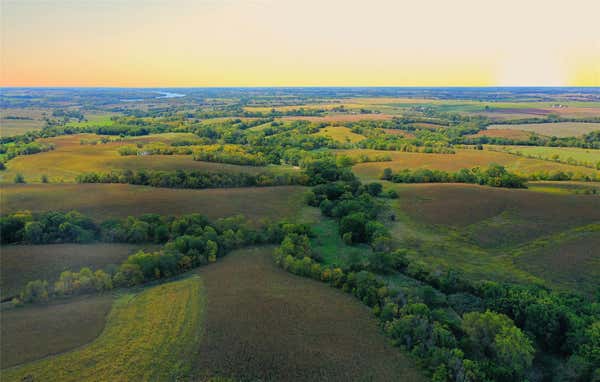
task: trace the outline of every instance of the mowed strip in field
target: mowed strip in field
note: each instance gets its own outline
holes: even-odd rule
[[[193,360],[202,336],[202,328],[204,319],[205,297],[202,282],[198,276],[147,288],[136,294],[130,293],[123,295],[117,299],[107,319],[106,326],[101,335],[90,344],[70,352],[28,363],[12,368],[2,370],[2,381],[23,381],[25,377],[33,381],[170,381],[187,379],[190,375]],[[22,310],[15,310],[14,320],[18,320]],[[26,336],[32,333],[22,333]]]
[[[131,145],[137,142],[168,142],[179,136],[186,137],[190,134],[167,133],[129,139],[122,142],[99,143],[94,145],[80,143],[81,140],[100,140],[101,136],[90,134],[81,134],[42,139],[38,141],[55,144],[55,150],[31,155],[17,157],[7,162],[7,169],[0,174],[3,183],[11,183],[17,173],[22,174],[27,182],[41,182],[42,175],[46,175],[50,182],[74,182],[78,175],[87,172],[107,172],[126,169],[135,170],[141,169],[171,171],[178,170],[197,170],[206,172],[231,173],[246,173],[255,174],[267,172],[293,172],[292,167],[272,166],[246,166],[198,161],[193,160],[192,155],[168,155],[122,156],[117,152],[120,147]]]
[[[406,169],[424,168],[448,171],[456,171],[462,168],[487,167],[492,163],[504,165],[508,170],[524,176],[539,172],[547,172],[552,173],[560,171],[596,177],[600,177],[600,171],[591,168],[552,162],[544,160],[522,157],[507,153],[485,150],[457,149],[455,154],[434,154],[373,150],[338,150],[340,154],[344,153],[354,157],[360,154],[373,155],[389,155],[393,161],[381,162],[361,163],[354,166],[353,171],[364,181],[378,180],[385,168],[391,168],[394,172]]]
[[[195,364],[199,380],[214,376],[223,376],[245,381],[261,380],[266,381],[420,381],[425,380],[409,359],[388,344],[369,309],[352,297],[323,283],[289,274],[275,266],[271,257],[274,247],[259,247],[234,252],[213,265],[203,268],[200,272],[205,284],[208,304],[206,314],[206,332]]]
[[[8,368],[22,363],[34,361],[44,357],[68,351],[92,341],[99,336],[105,325],[105,321],[113,302],[113,295],[94,295],[64,300],[60,300],[45,304],[39,304],[9,309],[5,307],[2,311],[1,330],[0,363],[2,368]]]
[[[514,130],[534,132],[541,135],[563,137],[580,136],[595,131],[600,130],[600,123],[567,122],[558,122],[554,123],[544,123],[522,124],[507,124],[491,125],[486,128],[489,130],[499,129],[504,130]]]
[[[0,247],[0,286],[2,299],[18,294],[27,283],[37,279],[50,281],[57,280],[63,270],[79,271],[81,267],[89,267],[94,270],[103,268],[110,264],[118,265],[130,255],[141,249],[154,249],[156,245],[109,244],[103,243],[95,244],[58,244],[36,245],[13,245]]]
[[[76,210],[99,220],[118,217],[137,216],[147,213],[155,213],[163,215],[179,215],[193,213],[200,213],[212,219],[241,214],[258,224],[263,218],[278,219],[294,216],[303,202],[303,196],[307,189],[300,186],[292,186],[197,190],[158,188],[120,184],[4,184],[0,206],[4,214],[26,209],[35,212],[53,210]]]

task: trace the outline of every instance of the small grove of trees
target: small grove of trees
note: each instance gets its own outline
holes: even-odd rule
[[[451,173],[439,170],[419,169],[412,170],[406,169],[395,173],[389,168],[384,169],[381,179],[390,181],[396,183],[448,183],[452,182],[461,183],[471,183],[496,187],[517,188],[526,188],[525,183],[525,179],[515,174],[508,172],[502,165],[492,164],[486,169],[475,168],[471,169],[461,169],[457,172]]]

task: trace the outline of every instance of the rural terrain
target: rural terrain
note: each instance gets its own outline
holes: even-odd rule
[[[0,93],[0,381],[465,381],[600,382],[600,88],[326,88],[183,88],[179,89],[113,88],[4,88]]]

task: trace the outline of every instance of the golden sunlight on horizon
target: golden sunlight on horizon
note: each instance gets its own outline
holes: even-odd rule
[[[600,86],[600,30],[595,19],[600,12],[598,0],[574,0],[567,4],[556,1],[524,0],[487,1],[459,0],[450,2],[441,0],[304,1],[266,0],[147,0],[78,0],[1,0],[1,86],[498,86]]]

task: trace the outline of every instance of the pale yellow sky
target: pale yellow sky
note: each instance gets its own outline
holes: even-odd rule
[[[409,0],[289,0],[1,0],[1,86],[361,86],[428,86],[567,85],[600,86],[600,30],[597,19],[600,14],[600,0]]]

